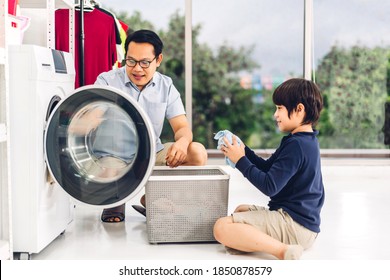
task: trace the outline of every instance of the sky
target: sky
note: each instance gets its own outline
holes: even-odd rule
[[[289,73],[302,74],[303,64],[303,14],[304,0],[192,0],[192,24],[203,24],[199,40],[215,49],[224,44],[228,44],[232,46],[255,46],[252,58],[262,66],[258,72],[262,75],[288,75]],[[318,64],[319,59],[323,57],[330,49],[334,45],[350,47],[357,44],[371,47],[376,46],[390,46],[390,1],[376,0],[313,0],[314,33],[314,65]],[[141,1],[125,0],[99,0],[101,6],[114,12],[125,11],[131,14],[135,11],[141,12],[143,18],[152,22],[157,29],[167,29],[170,16],[177,10],[182,14],[184,14],[186,0],[145,0]]]

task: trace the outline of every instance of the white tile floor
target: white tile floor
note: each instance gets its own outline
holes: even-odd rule
[[[326,200],[322,214],[322,231],[313,247],[303,253],[302,260],[390,260],[390,160],[323,160],[323,175],[326,192]],[[200,260],[204,259],[217,260],[235,260],[274,259],[270,256],[258,253],[243,255],[230,255],[226,253],[223,246],[217,243],[205,244],[176,244],[154,245],[148,243],[145,219],[131,208],[130,204],[138,204],[140,194],[127,204],[125,223],[112,224],[102,223],[100,219],[100,210],[84,206],[76,206],[74,220],[64,234],[60,236],[40,253],[31,255],[32,260],[76,260],[80,259],[99,260],[119,259],[126,260],[187,260]],[[252,203],[262,205],[267,204],[267,198],[245,180],[238,171],[227,166],[222,166],[231,176],[230,180],[229,213],[240,203]],[[216,164],[211,160],[208,164]]]

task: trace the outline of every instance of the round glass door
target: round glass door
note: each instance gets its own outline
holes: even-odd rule
[[[69,194],[78,201],[91,205],[110,207],[122,204],[136,195],[145,184],[151,173],[155,159],[155,142],[153,130],[149,120],[141,107],[133,100],[122,92],[114,88],[106,86],[85,86],[80,88],[61,102],[50,116],[45,134],[45,147],[47,164],[56,182]]]

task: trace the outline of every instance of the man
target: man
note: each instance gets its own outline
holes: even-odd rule
[[[193,141],[193,135],[188,123],[185,113],[184,107],[179,93],[173,84],[170,78],[156,71],[161,64],[163,59],[163,43],[157,34],[149,30],[138,30],[128,36],[125,42],[125,64],[123,67],[106,72],[99,75],[95,83],[101,85],[109,85],[117,88],[128,94],[137,101],[149,117],[153,126],[154,131],[157,140],[156,145],[156,165],[166,165],[174,168],[180,165],[205,165],[207,160],[207,153],[203,145]],[[117,207],[103,210],[102,217],[102,222],[120,222],[124,220],[125,216],[125,204]],[[165,118],[167,118],[174,133],[174,138],[175,142],[162,144],[160,138]],[[145,215],[145,209],[138,206],[132,206],[138,211]],[[145,208],[145,195],[141,199],[141,203]]]

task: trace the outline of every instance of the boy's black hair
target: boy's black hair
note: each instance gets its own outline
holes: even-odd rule
[[[125,54],[127,54],[129,43],[132,41],[138,43],[150,43],[154,48],[154,53],[156,57],[160,55],[162,53],[163,47],[163,43],[159,37],[156,33],[150,30],[148,30],[142,29],[144,30],[139,30],[129,34],[125,42]]]
[[[318,122],[323,105],[323,99],[319,87],[312,81],[300,78],[294,78],[288,80],[284,82],[276,88],[273,94],[273,101],[275,105],[282,105],[286,107],[288,112],[288,117],[290,117],[291,112],[296,109],[299,103],[303,104],[305,108],[305,116],[303,120],[302,124],[312,124],[313,126]]]

